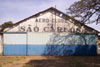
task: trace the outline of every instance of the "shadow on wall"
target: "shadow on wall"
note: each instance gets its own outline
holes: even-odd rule
[[[58,34],[54,33],[51,37],[50,40],[46,46],[45,50],[44,51],[43,55],[63,55],[61,56],[66,55],[97,55],[97,48],[96,41],[97,43],[96,36],[95,34]]]

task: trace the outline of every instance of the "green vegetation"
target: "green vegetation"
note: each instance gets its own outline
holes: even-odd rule
[[[14,62],[14,61],[18,61],[25,58],[26,57],[18,56],[0,56],[0,67],[2,67],[2,65],[10,64]]]
[[[27,65],[23,65],[23,67],[33,67],[31,65],[25,64]]]
[[[2,67],[2,64],[0,64],[0,67]]]
[[[2,32],[5,28],[10,27],[14,24],[13,23],[12,21],[7,21],[9,22],[4,22],[4,23],[0,25],[1,29]]]
[[[86,23],[94,23],[95,21],[96,24],[100,23],[100,0],[81,0],[79,1],[78,1],[71,5],[68,10],[67,13],[68,14],[73,17],[76,18],[78,18],[79,20],[79,17],[81,22]],[[94,17],[95,17],[95,18],[94,19]]]

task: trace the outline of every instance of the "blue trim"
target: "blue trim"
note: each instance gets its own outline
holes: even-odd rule
[[[86,55],[84,56],[89,55],[97,55],[97,46],[95,45],[27,45],[27,49],[26,50],[26,45],[4,45],[4,55],[26,55],[27,52],[27,55]]]
[[[82,55],[80,56],[85,55],[97,55],[97,46],[95,45],[28,45],[28,55]]]
[[[26,55],[26,45],[4,45],[3,50],[3,54],[6,55]]]
[[[45,51],[46,45],[28,45],[28,50],[27,54],[30,55],[43,55],[44,51]]]

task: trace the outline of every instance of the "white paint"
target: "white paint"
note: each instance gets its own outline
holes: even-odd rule
[[[2,35],[0,35],[0,54],[1,56],[3,51],[3,47],[2,42],[3,44],[2,40],[3,42]]]
[[[26,45],[26,34],[18,33],[20,34],[16,33],[7,33],[9,34],[5,33],[4,36],[4,45]]]
[[[48,44],[49,41],[52,34],[53,33],[34,33],[30,32],[27,34],[28,38],[27,41],[28,39],[28,44],[31,45],[44,45]]]

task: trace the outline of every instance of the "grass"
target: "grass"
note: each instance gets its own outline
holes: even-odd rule
[[[74,67],[84,67],[84,65],[82,63],[78,62],[77,61],[74,65],[76,66]]]
[[[0,67],[2,67],[2,65],[10,64],[14,62],[14,61],[18,61],[25,58],[26,57],[18,56],[0,56]]]
[[[23,67],[100,67],[100,56],[62,56],[52,57],[54,56],[50,57],[47,57],[45,56],[37,58],[39,57],[37,56],[34,57],[34,56],[29,57],[31,56],[24,57],[26,56],[0,56],[0,67],[2,67],[4,65],[13,63],[14,61],[18,61],[20,64],[19,60],[25,59],[30,60],[28,62],[23,65]]]
[[[33,67],[30,65],[26,64],[24,65],[22,66],[24,67]]]
[[[0,67],[2,67],[2,64],[0,64]]]

